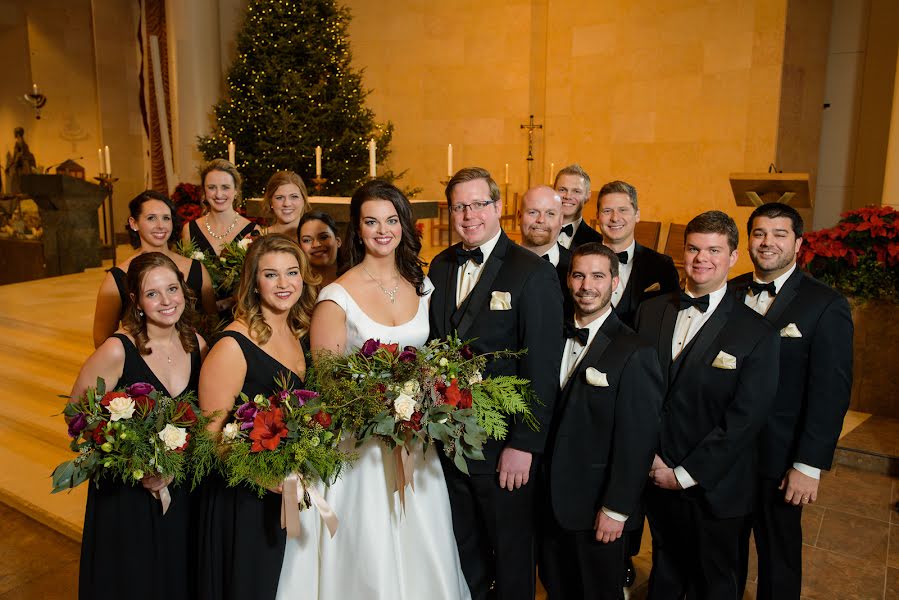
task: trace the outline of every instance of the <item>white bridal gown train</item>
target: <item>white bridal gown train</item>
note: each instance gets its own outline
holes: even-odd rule
[[[393,453],[373,438],[355,450],[360,459],[323,493],[341,521],[333,540],[321,524],[314,509],[301,512],[303,536],[298,540],[288,538],[278,591],[278,599],[361,600],[470,600],[470,595],[461,568],[452,527],[451,508],[441,465],[433,446],[424,455],[419,446],[415,453],[414,490],[406,489],[404,511],[396,491]],[[317,301],[334,301],[346,313],[347,347],[354,351],[368,339],[419,347],[426,343],[429,331],[428,307],[430,294],[421,297],[417,313],[410,322],[394,327],[382,325],[370,319],[343,287],[333,282],[322,290]],[[434,287],[426,280],[426,289],[429,293]],[[353,439],[344,441],[352,448]]]

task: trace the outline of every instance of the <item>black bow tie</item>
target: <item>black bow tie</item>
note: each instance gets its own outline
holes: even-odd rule
[[[462,265],[470,260],[478,265],[482,264],[484,259],[482,250],[479,247],[472,250],[466,250],[460,246],[460,247],[456,249],[456,258],[458,265]]]
[[[680,297],[680,310],[686,309],[692,306],[696,308],[701,312],[705,313],[709,306],[710,298],[708,294],[694,298],[682,291]]]
[[[578,340],[581,346],[586,346],[589,338],[589,328],[577,328],[572,322],[565,322],[564,324],[563,331],[566,338],[573,338]]]
[[[776,287],[774,282],[761,283],[753,281],[749,283],[749,289],[751,289],[755,297],[764,291],[768,292],[769,296],[775,296],[777,293]]]
[[[619,260],[620,264],[627,264],[628,262],[628,255],[627,251],[622,251],[624,252],[620,252],[616,253]]]
[[[573,224],[570,223],[564,226],[563,226],[560,232],[560,233],[564,233],[570,237],[572,237],[574,232],[574,228]]]
[[[542,254],[542,258],[549,262],[551,262],[551,259],[548,253],[543,255]]]

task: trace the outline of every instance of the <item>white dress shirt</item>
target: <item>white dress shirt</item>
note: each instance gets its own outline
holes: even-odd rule
[[[611,302],[612,306],[616,308],[620,301],[626,288],[628,282],[632,271],[635,248],[635,241],[633,240],[626,250],[628,261],[626,264],[619,262],[619,283],[617,289],[612,293]]]
[[[767,291],[762,291],[757,294],[748,288],[744,302],[750,308],[764,316],[770,308],[776,296],[771,297]],[[792,464],[794,469],[806,475],[815,479],[820,479],[821,469],[802,463],[797,462]],[[783,285],[792,275],[796,268],[795,262],[792,267],[773,281],[777,294],[781,291]],[[759,280],[757,277],[753,276],[753,280],[757,283],[766,283]]]
[[[576,233],[578,228],[582,222],[584,218],[579,218],[571,223],[573,227],[572,231],[572,235],[570,236],[563,232],[560,232],[558,240],[559,244],[567,249],[570,249],[573,238]]]
[[[727,291],[726,284],[717,290],[709,294],[709,307],[704,313],[695,307],[691,306],[678,312],[672,340],[672,360],[674,360],[696,335],[719,306]],[[674,468],[674,473],[681,487],[685,489],[696,485],[697,483],[681,465]],[[688,290],[687,295],[695,297]]]
[[[482,272],[483,268],[496,245],[502,232],[501,228],[495,236],[481,245],[480,248],[483,255],[483,260],[480,265],[470,260],[469,260],[458,268],[457,279],[457,288],[456,307],[460,306],[477,283]]]
[[[557,243],[552,245],[548,251],[541,256],[548,258],[549,262],[555,267],[557,267],[559,263],[560,255],[559,244]]]

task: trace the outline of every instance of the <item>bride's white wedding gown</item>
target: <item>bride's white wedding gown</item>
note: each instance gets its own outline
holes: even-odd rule
[[[341,521],[333,540],[322,526],[314,509],[301,512],[302,537],[297,541],[288,537],[277,598],[333,600],[441,600],[468,600],[470,596],[461,568],[452,527],[451,509],[440,462],[433,446],[423,454],[419,445],[415,451],[414,490],[406,488],[404,512],[395,489],[395,470],[393,454],[378,440],[372,439],[356,449],[360,459],[323,493]],[[421,297],[417,313],[411,321],[396,327],[382,325],[370,319],[343,287],[333,282],[321,291],[318,301],[334,301],[346,313],[347,347],[353,352],[369,339],[406,346],[421,346],[426,343],[429,331],[428,309],[430,294]],[[434,287],[426,280],[426,289],[429,293]],[[355,440],[345,440],[351,449]]]

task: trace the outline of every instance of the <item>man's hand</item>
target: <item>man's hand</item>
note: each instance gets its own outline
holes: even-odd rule
[[[819,480],[808,476],[790,467],[781,483],[779,489],[785,492],[784,498],[785,502],[795,505],[806,504],[811,504],[816,502]]]
[[[652,471],[659,469],[664,469],[669,467],[667,465],[660,456],[656,454],[654,457],[650,473],[650,477],[652,477]]]
[[[532,461],[532,455],[528,452],[508,447],[501,452],[497,468],[499,475],[499,483],[500,487],[513,491],[528,483],[529,477],[529,472]]]
[[[618,521],[610,517],[600,509],[597,513],[594,526],[596,532],[595,539],[600,542],[605,543],[609,543],[619,539],[622,535],[625,522]]]

